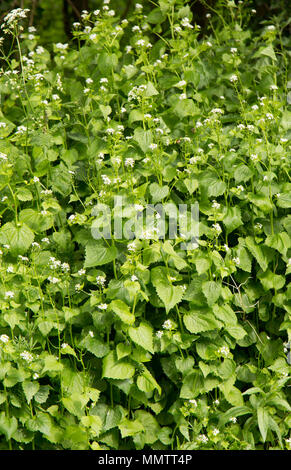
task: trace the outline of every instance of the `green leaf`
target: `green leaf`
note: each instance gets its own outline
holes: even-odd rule
[[[258,426],[264,443],[266,440],[267,434],[269,426],[269,415],[266,409],[262,407],[257,408],[257,412]]]
[[[265,243],[268,246],[275,249],[280,252],[283,256],[287,256],[287,252],[288,250],[291,246],[291,240],[289,235],[285,232],[281,232],[281,233],[270,235],[266,238]]]
[[[166,184],[166,186],[160,186],[160,185],[156,183],[152,183],[149,188],[152,199],[153,204],[154,204],[163,200],[169,193],[169,188]]]
[[[234,177],[237,183],[244,182],[248,181],[252,176],[253,175],[253,171],[247,166],[243,164],[241,164],[237,166],[234,172]]]
[[[263,212],[266,213],[272,212],[273,208],[273,206],[269,198],[263,193],[249,193],[248,196],[249,200]]]
[[[278,290],[282,288],[285,284],[285,280],[284,276],[276,274],[275,274],[270,270],[266,271],[266,272],[258,274],[258,279],[259,277],[260,281],[265,289],[266,290],[274,289]]]
[[[177,254],[170,241],[171,240],[168,240],[164,242],[163,247],[163,251],[169,255],[170,255],[170,259],[174,262],[175,267],[179,270],[180,270],[184,269],[187,265],[187,264],[182,257]]]
[[[201,371],[199,370],[195,370],[184,378],[180,392],[180,398],[187,399],[192,399],[203,393],[204,389],[204,379]]]
[[[11,254],[15,255],[24,254],[28,250],[32,243],[34,239],[34,234],[31,230],[27,225],[23,223],[15,224],[15,222],[8,222],[1,227],[0,232],[0,243],[10,245],[10,250]]]
[[[74,392],[68,397],[64,397],[62,398],[62,402],[64,406],[69,412],[75,416],[80,417],[84,415],[84,410],[86,405],[88,401],[87,397],[79,393],[75,392]]]
[[[129,335],[132,340],[133,341],[137,344],[142,347],[146,350],[152,353],[153,353],[153,331],[152,327],[148,324],[143,322],[142,321],[138,327],[129,327],[128,332]]]
[[[256,243],[253,237],[249,236],[245,238],[245,242],[248,249],[259,264],[262,270],[266,272],[268,265],[268,261],[262,250],[261,246]]]
[[[27,402],[30,403],[32,399],[36,394],[38,391],[40,386],[38,382],[24,381],[26,382],[22,382],[22,385]]]
[[[18,200],[23,201],[29,201],[33,199],[33,195],[32,195],[31,191],[24,187],[22,187],[18,189],[16,195],[18,199]]]
[[[113,246],[109,247],[103,246],[100,242],[94,241],[89,241],[85,248],[86,252],[84,268],[91,267],[100,266],[112,262],[116,258],[117,254],[117,249]]]
[[[232,405],[240,407],[244,405],[244,402],[242,394],[239,389],[234,386],[233,383],[233,379],[231,378],[220,384],[219,385],[220,390],[221,390],[224,395],[225,399]]]
[[[140,128],[138,128],[134,130],[134,139],[138,144],[144,153],[145,153],[149,150],[150,146],[150,145],[153,141],[153,139],[152,132],[149,130],[146,131]]]
[[[80,343],[80,347],[82,347],[94,355],[99,358],[102,358],[108,354],[109,350],[109,346],[100,339],[96,338],[93,338],[89,336],[86,336]]]
[[[183,118],[187,116],[192,116],[197,115],[201,112],[197,106],[192,99],[185,99],[181,100],[179,98],[176,104],[173,109],[176,114],[177,114],[179,118]]]
[[[228,423],[231,418],[241,416],[248,414],[252,414],[252,410],[249,407],[245,406],[236,406],[229,409],[224,413],[220,415],[219,422],[220,425],[223,426],[227,423]]]
[[[202,290],[207,300],[208,305],[211,306],[216,303],[216,302],[220,296],[221,290],[221,285],[218,283],[214,281],[207,281],[202,283]]]
[[[160,396],[162,392],[160,387],[152,375],[149,371],[145,366],[143,366],[144,368],[143,373],[137,377],[137,385],[140,390],[146,393],[149,393],[156,389],[157,389]]]
[[[192,178],[187,178],[183,180],[183,181],[190,195],[192,195],[194,191],[198,188],[199,184],[198,179]]]
[[[43,373],[48,371],[49,372],[58,372],[62,370],[63,369],[63,365],[59,362],[58,357],[54,356],[55,355],[46,354],[44,357],[44,366],[42,372]]]
[[[122,359],[118,361],[115,351],[111,351],[103,360],[102,377],[122,380],[129,379],[134,376],[135,371],[135,367],[129,362]]]
[[[159,94],[159,93],[155,87],[152,82],[148,82],[146,86],[146,88],[144,92],[144,96],[149,97],[154,96]]]
[[[98,437],[102,428],[102,422],[99,416],[93,415],[88,415],[86,416],[82,416],[81,418],[81,422],[84,427],[89,428],[93,435]]]
[[[129,308],[127,304],[125,304],[122,300],[116,299],[118,300],[114,300],[110,303],[110,307],[113,311],[121,320],[124,323],[131,325],[133,324],[135,320],[135,316],[131,313]]]
[[[136,419],[137,420],[128,420],[127,418],[123,418],[118,427],[120,431],[122,439],[126,438],[127,437],[133,436],[138,433],[143,432],[145,431],[144,427],[140,421]]]
[[[232,309],[228,304],[223,304],[225,305],[214,305],[213,308],[213,312],[215,316],[218,320],[223,322],[227,327],[237,325],[237,317],[233,310]]]
[[[131,351],[131,346],[130,344],[118,343],[116,347],[116,351],[118,360],[122,359],[122,358],[127,356],[130,355]]]
[[[16,432],[18,425],[17,419],[13,416],[10,418],[5,415],[5,411],[0,414],[0,432],[5,435],[6,439],[10,440],[13,435],[14,432]]]
[[[163,302],[165,306],[167,313],[171,309],[182,300],[184,293],[182,286],[173,286],[169,279],[164,268],[158,267],[152,269],[151,274],[152,283],[156,289],[158,295]]]
[[[275,61],[277,60],[274,50],[272,45],[269,45],[265,47],[261,47],[254,55],[254,57],[260,57],[261,55],[266,56],[270,58]]]
[[[285,208],[291,208],[291,194],[289,191],[288,193],[282,192],[278,198],[276,203],[278,207]],[[291,118],[290,121],[291,123]],[[291,124],[290,127],[291,129]],[[290,114],[291,116],[291,113]]]
[[[184,315],[183,320],[186,327],[190,332],[195,334],[206,331],[210,331],[221,327],[221,322],[215,318],[209,310],[204,311],[194,311],[189,314]]]
[[[228,207],[226,214],[226,215],[223,219],[223,224],[225,225],[227,233],[229,234],[230,233],[243,224],[241,217],[241,212],[239,207]]]
[[[158,434],[160,430],[160,427],[157,421],[152,414],[146,411],[142,410],[136,410],[135,415],[136,419],[143,425],[145,432],[144,438],[145,444],[151,445],[158,440]]]

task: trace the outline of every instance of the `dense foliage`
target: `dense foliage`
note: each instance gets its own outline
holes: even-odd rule
[[[26,25],[26,10],[14,10],[4,18],[2,46],[0,137],[0,312],[0,447],[6,449],[291,449],[290,429],[289,346],[291,327],[291,199],[290,160],[291,114],[290,38],[282,33],[287,25],[280,16],[260,25],[256,33],[249,28],[257,12],[233,1],[207,15],[210,33],[203,37],[186,0],[160,0],[147,16],[139,3],[129,18],[121,20],[106,1],[100,10],[82,14],[82,23],[74,23],[73,44],[55,43],[48,49],[38,44],[37,30]],[[181,232],[176,239],[161,239],[154,223],[138,239],[94,238],[92,228],[101,223],[93,209],[98,202],[114,208],[114,196],[122,196],[125,207],[121,221],[126,228],[141,215],[148,204],[199,204],[199,247],[183,251]]]

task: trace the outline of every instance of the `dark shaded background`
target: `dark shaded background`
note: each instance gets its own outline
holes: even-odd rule
[[[99,0],[0,0],[0,21],[10,9],[21,7],[30,9],[29,24],[37,27],[41,43],[46,44],[65,41],[71,37],[72,23],[80,20],[80,15],[82,10],[91,10],[102,8],[103,1]],[[290,0],[272,0],[268,1],[260,0],[243,0],[244,3],[257,10],[257,14],[253,16],[252,21],[250,26],[254,29],[258,27],[264,20],[271,20],[273,16],[282,16],[287,22],[291,15],[291,4]],[[195,0],[189,1],[195,21],[202,26],[202,35],[206,27],[208,21],[205,16],[214,7],[219,7],[221,11],[226,4],[226,0]],[[135,8],[136,0],[111,0],[110,7],[124,18]],[[154,6],[150,0],[138,0],[144,7],[144,14],[148,13]],[[290,23],[286,33],[290,34]]]

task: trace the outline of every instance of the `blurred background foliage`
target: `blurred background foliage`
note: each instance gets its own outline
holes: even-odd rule
[[[0,21],[1,23],[6,13],[12,9],[21,7],[22,8],[30,8],[29,25],[37,27],[38,33],[40,36],[40,42],[44,45],[59,42],[66,42],[71,37],[72,23],[80,20],[81,10],[86,10],[91,11],[95,9],[102,8],[103,0],[0,0]],[[250,8],[256,9],[257,13],[252,19],[250,27],[254,29],[265,21],[269,21],[276,17],[285,22],[286,26],[284,33],[290,36],[290,19],[291,5],[290,0],[272,0],[268,1],[260,0],[243,0],[243,3],[249,5]],[[227,7],[229,0],[194,0],[189,2],[193,15],[194,21],[202,27],[201,34],[207,29],[209,21],[206,17],[206,13],[213,13],[213,9],[219,10],[222,14]],[[114,9],[121,18],[126,18],[135,7],[136,0],[110,0],[110,8]],[[137,1],[144,6],[143,10],[145,15],[153,9],[158,1],[144,0]],[[239,0],[232,0],[232,3],[237,3]]]

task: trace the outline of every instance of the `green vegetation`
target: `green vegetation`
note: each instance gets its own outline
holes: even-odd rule
[[[1,44],[0,179],[0,449],[179,449],[262,450],[291,448],[290,428],[291,244],[291,194],[290,167],[291,109],[290,40],[285,12],[261,23],[246,2],[225,2],[207,14],[203,36],[188,3],[183,0],[160,0],[145,13],[140,3],[122,20],[107,2],[97,10],[82,14],[81,22],[74,24],[72,41],[46,43],[34,27],[27,27],[27,10],[13,10],[3,19]],[[127,227],[138,219],[149,204],[199,205],[199,247],[185,251],[181,232],[175,239],[161,239],[154,223],[137,239],[111,237],[94,239],[92,228],[103,222],[93,209],[99,202],[114,210],[115,196],[121,196],[125,207],[122,220],[117,210],[113,215]]]

